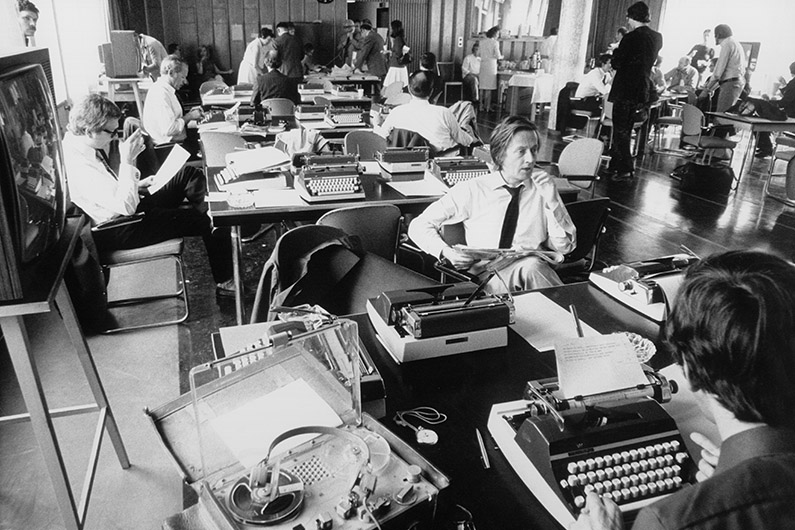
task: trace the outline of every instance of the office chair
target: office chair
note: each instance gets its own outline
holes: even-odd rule
[[[219,89],[223,90],[229,88],[223,81],[212,79],[214,80],[209,80],[202,83],[199,88],[199,92],[202,96],[214,90]]]
[[[571,283],[584,280],[583,276],[592,271],[597,262],[598,248],[601,237],[605,231],[605,224],[610,213],[610,199],[605,197],[570,203],[566,204],[567,210],[577,230],[577,244],[574,250],[565,256],[563,263],[557,266],[556,271],[564,283]]]
[[[420,134],[406,129],[394,128],[390,133],[387,139],[388,147],[413,147],[424,146],[429,148],[429,155],[431,158],[445,156],[456,156],[460,154],[460,147],[456,146],[443,151],[439,151],[435,148]]]
[[[284,98],[270,98],[262,101],[261,104],[262,108],[268,108],[272,116],[293,116],[295,104],[291,100]]]
[[[775,142],[770,164],[768,168],[768,177],[765,183],[764,190],[765,196],[772,198],[790,206],[795,206],[795,182],[790,163],[795,157],[795,134],[785,132],[778,135]],[[770,193],[769,189],[772,178],[786,176],[786,199]],[[775,173],[775,165],[779,160],[787,162],[787,167],[785,173]]]
[[[458,90],[458,98],[454,101],[460,101],[463,97],[463,83],[457,75],[455,62],[437,62],[437,71],[444,84],[442,98],[442,102],[444,106],[448,106],[451,102],[448,102],[448,89],[452,87]]]
[[[391,261],[395,261],[397,248],[400,236],[403,219],[400,209],[396,206],[391,204],[372,204],[339,208],[328,212],[318,218],[317,225],[334,227],[343,230],[347,235],[360,237],[363,250],[373,253]]]
[[[392,96],[403,93],[403,89],[405,85],[404,85],[402,81],[396,81],[386,86],[382,91],[382,96],[385,100]]]
[[[795,207],[795,156],[791,156],[795,153],[795,151],[790,153],[791,157],[787,164],[786,172],[782,174],[775,174],[771,173],[765,183],[763,192],[764,192],[765,197],[769,197],[788,206]],[[773,177],[779,177],[784,175],[785,179],[785,196],[783,197],[770,192],[770,183]]]
[[[327,107],[329,106],[333,106],[333,105],[332,101],[328,98],[324,96],[321,96],[317,95],[313,97],[313,103],[316,105],[322,105]]]
[[[352,154],[359,155],[360,160],[367,161],[375,160],[375,153],[384,151],[387,147],[387,142],[385,138],[371,131],[362,130],[360,131],[352,131],[346,134],[343,144],[343,152],[346,154]]]
[[[685,104],[682,110],[682,143],[696,147],[702,152],[701,159],[701,164],[711,165],[713,157],[716,151],[720,151],[729,150],[731,154],[727,162],[730,166],[737,142],[715,136],[705,135],[711,130],[706,125],[705,117],[702,111],[693,105]]]
[[[555,178],[560,192],[570,186],[582,190],[590,190],[592,198],[595,191],[595,182],[598,178],[598,173],[604,148],[604,144],[600,140],[593,138],[582,138],[573,141],[566,146],[561,153],[558,162],[550,166],[550,172]]]
[[[208,168],[222,168],[226,166],[226,155],[238,150],[242,150],[247,148],[247,143],[243,137],[236,132],[212,131],[203,131],[199,133],[203,164],[206,172]]]

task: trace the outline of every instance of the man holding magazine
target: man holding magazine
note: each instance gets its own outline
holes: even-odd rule
[[[496,167],[494,172],[456,185],[428,208],[409,225],[409,236],[423,251],[447,260],[457,269],[468,269],[471,273],[488,275],[495,268],[499,274],[486,284],[486,292],[517,291],[559,285],[561,281],[549,262],[558,262],[576,246],[576,230],[550,175],[534,168],[541,141],[536,125],[524,117],[510,116],[503,119],[494,130],[490,140],[492,157]],[[441,226],[463,222],[468,247],[505,250],[486,253],[451,247],[441,237]],[[499,257],[489,260],[477,259],[490,254]]]

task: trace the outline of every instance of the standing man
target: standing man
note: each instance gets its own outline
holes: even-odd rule
[[[717,90],[717,97],[716,112],[722,112],[729,108],[738,100],[746,83],[745,72],[746,58],[741,45],[734,39],[731,28],[726,23],[716,26],[714,31],[716,42],[720,47],[720,53],[712,76],[701,95],[703,97]]]
[[[188,70],[187,66],[175,56],[168,56],[162,62],[160,71],[161,75],[148,92],[144,105],[143,116],[143,126],[156,145],[171,142],[181,142],[186,150],[194,157],[199,151],[198,134],[188,136],[188,122],[202,118],[202,112],[201,107],[195,107],[183,115],[182,107],[176,96],[176,91],[186,83]]]
[[[712,29],[705,29],[703,33],[703,43],[695,44],[688,53],[688,57],[690,58],[690,65],[697,69],[698,75],[697,87],[700,86],[704,80],[703,75],[715,54],[715,49],[710,45]]]
[[[138,42],[141,61],[139,73],[140,72],[156,81],[160,73],[161,62],[168,56],[166,49],[158,39],[141,33],[137,33]]]
[[[613,139],[611,151],[611,160],[608,169],[613,181],[624,182],[634,179],[634,163],[630,148],[633,123],[644,120],[648,115],[648,108],[652,91],[650,74],[663,42],[662,35],[648,27],[650,20],[648,5],[643,1],[630,5],[627,11],[627,20],[630,30],[621,40],[614,52],[611,64],[616,73],[612,85],[608,100],[613,103]]]
[[[362,23],[361,30],[363,38],[361,48],[355,60],[354,66],[356,71],[361,72],[363,65],[367,65],[367,74],[379,77],[382,81],[387,71],[387,65],[383,51],[385,44],[382,38],[373,28],[369,23]],[[375,94],[380,91],[380,85],[373,88]]]
[[[352,66],[354,53],[360,49],[361,39],[361,34],[352,19],[346,19],[343,26],[344,32],[339,39],[337,47],[337,55],[341,60],[342,65]]]
[[[35,36],[37,28],[37,23],[39,16],[39,10],[33,3],[28,0],[18,0],[18,19],[25,41],[25,45],[28,47],[36,47]]]
[[[277,35],[275,41],[275,45],[281,61],[280,72],[297,83],[303,79],[303,67],[302,62],[304,55],[303,46],[299,38],[290,32],[291,23],[287,22],[279,22],[276,27]]]

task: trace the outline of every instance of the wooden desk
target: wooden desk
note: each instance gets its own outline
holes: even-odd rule
[[[741,176],[747,161],[748,155],[755,143],[755,132],[795,132],[795,118],[789,118],[785,121],[775,121],[753,116],[744,116],[723,112],[707,112],[706,114],[724,121],[733,123],[738,125],[744,129],[750,129],[750,135],[742,161],[740,168],[740,175],[737,176],[738,182]]]
[[[109,99],[115,102],[122,102],[135,101],[139,117],[143,117],[143,106],[146,93],[153,83],[151,79],[147,78],[139,78],[103,78],[105,90]],[[124,86],[130,86],[131,90],[123,90]],[[102,84],[99,89],[102,91]]]
[[[372,203],[387,202],[398,206],[404,214],[409,213],[416,215],[422,212],[431,202],[435,201],[437,197],[406,197],[378,178],[375,174],[363,174],[362,181],[366,199],[334,202],[305,203],[300,205],[285,206],[279,205],[241,209],[231,207],[225,202],[209,201],[209,212],[215,227],[227,226],[231,228],[232,235],[233,269],[236,292],[236,320],[238,325],[243,324],[245,319],[242,291],[242,252],[240,226],[249,223],[279,223],[286,220],[315,220],[328,211],[338,208]],[[210,178],[211,188],[215,185]]]

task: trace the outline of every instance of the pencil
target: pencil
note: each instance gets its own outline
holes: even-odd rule
[[[483,463],[485,469],[490,469],[490,463],[489,459],[484,443],[482,435],[479,429],[476,427],[476,436],[478,444],[480,450]]]
[[[573,318],[578,337],[582,338],[584,336],[580,320],[579,320],[575,306],[573,304],[568,307]]]

